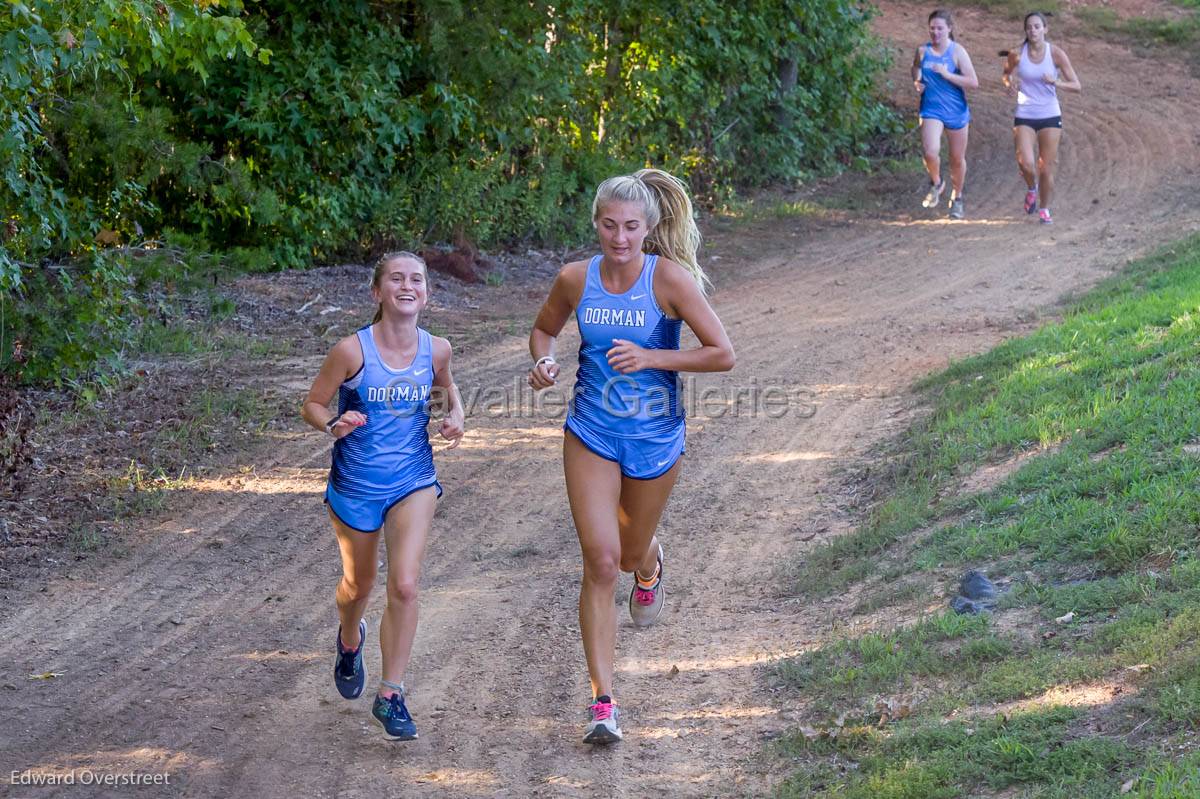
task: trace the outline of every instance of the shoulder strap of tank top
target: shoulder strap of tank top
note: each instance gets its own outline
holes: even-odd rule
[[[588,266],[586,271],[584,293],[585,294],[591,289],[602,286],[600,271],[600,261],[603,256],[599,254],[593,256],[589,261]]]
[[[647,254],[642,275],[640,281],[643,291],[653,292],[653,277],[659,256],[655,254]]]
[[[381,360],[377,349],[375,345],[373,335],[371,331],[371,325],[366,325],[358,330],[357,333],[362,351],[365,367],[369,361],[373,361],[377,363]]]
[[[432,334],[423,328],[418,327],[418,350],[413,362],[414,366],[428,364],[428,367],[432,369],[434,365],[432,339]]]

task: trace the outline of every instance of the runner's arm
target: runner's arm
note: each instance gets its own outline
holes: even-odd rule
[[[607,352],[609,364],[618,372],[627,374],[649,368],[675,371],[698,372],[716,372],[729,371],[734,367],[736,360],[733,346],[721,322],[691,275],[680,265],[661,257],[655,273],[655,293],[660,305],[669,316],[683,320],[693,332],[700,343],[699,347],[686,350],[646,349],[624,339],[614,339],[614,347]]]
[[[1065,51],[1056,46],[1051,46],[1054,63],[1060,75],[1052,82],[1057,88],[1081,92],[1081,83]]]
[[[1019,48],[1008,51],[1002,75],[1002,82],[1010,95],[1014,94],[1019,90],[1020,82],[1019,76],[1015,76],[1015,72],[1019,64],[1020,56]]]
[[[581,296],[586,275],[587,262],[574,262],[563,267],[557,275],[548,297],[535,320],[529,339],[529,350],[534,363],[529,375],[529,384],[537,391],[555,384],[560,369],[553,359],[556,340]]]
[[[959,46],[954,49],[955,64],[962,74],[951,73],[943,67],[939,71],[942,77],[954,85],[964,89],[973,89],[978,88],[979,84],[977,76],[969,55],[963,47]]]
[[[432,401],[445,413],[439,428],[439,434],[450,443],[447,449],[452,449],[458,446],[465,432],[465,412],[463,402],[457,386],[454,382],[451,369],[452,349],[450,342],[445,338],[433,336],[432,340],[433,350],[435,396]]]
[[[337,438],[341,438],[367,422],[366,416],[356,411],[349,411],[339,417],[328,409],[341,384],[354,375],[362,367],[362,354],[356,336],[348,336],[336,345],[327,356],[309,391],[301,410],[301,416],[305,422],[316,429],[329,432]],[[339,421],[328,429],[326,424],[337,417]]]

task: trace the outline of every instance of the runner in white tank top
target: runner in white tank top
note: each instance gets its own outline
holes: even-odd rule
[[[1052,224],[1050,207],[1054,186],[1054,175],[1058,148],[1062,132],[1062,116],[1057,92],[1059,88],[1080,91],[1081,85],[1066,53],[1046,40],[1046,20],[1043,14],[1035,12],[1026,15],[1024,22],[1026,37],[1020,48],[1008,51],[1002,79],[1010,94],[1017,97],[1013,128],[1017,162],[1027,187],[1024,203],[1025,213],[1031,214],[1037,211],[1042,224]]]

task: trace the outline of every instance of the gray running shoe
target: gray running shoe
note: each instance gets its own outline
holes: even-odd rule
[[[949,218],[953,219],[960,220],[965,218],[965,212],[962,197],[956,197],[951,200],[949,210]]]
[[[588,708],[590,717],[583,740],[584,743],[595,744],[610,744],[621,740],[623,736],[618,724],[618,709],[615,703],[597,701]]]
[[[635,581],[629,599],[629,607],[631,618],[636,626],[643,627],[651,625],[661,613],[665,602],[665,590],[663,584],[663,551],[660,543],[657,559],[657,572],[653,586],[649,588],[643,588],[637,577],[635,570]]]
[[[943,177],[937,184],[931,185],[922,203],[923,207],[928,208],[932,208],[936,207],[945,188],[945,181]]]

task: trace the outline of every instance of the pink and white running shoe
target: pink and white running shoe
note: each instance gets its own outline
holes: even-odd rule
[[[1038,201],[1038,188],[1035,184],[1034,188],[1028,189],[1025,195],[1023,207],[1027,214],[1032,214],[1037,211]]]
[[[665,602],[665,591],[663,585],[663,551],[660,543],[658,550],[656,573],[648,584],[639,577],[635,571],[635,579],[629,600],[629,609],[632,620],[636,626],[643,627],[651,625],[661,613]]]
[[[600,696],[589,708],[590,719],[582,742],[592,744],[610,744],[621,740],[623,736],[618,724],[618,710],[616,704],[612,702],[608,696]]]

